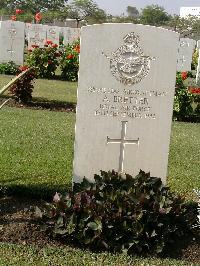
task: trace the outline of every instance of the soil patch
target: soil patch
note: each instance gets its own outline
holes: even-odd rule
[[[35,101],[35,100],[27,104],[21,104],[17,102],[13,99],[10,99],[6,104],[6,106],[19,108],[41,110],[57,111],[64,112],[75,112],[76,108],[76,104],[74,103],[67,102],[53,101],[46,101],[42,99],[38,101],[39,100]],[[4,102],[5,102],[7,98],[3,97],[4,98],[0,99],[0,105]]]
[[[44,206],[44,202],[36,200],[25,198],[9,197],[0,198],[0,242],[9,243],[21,244],[26,245],[36,245],[40,247],[52,246],[56,247],[60,247],[66,245],[61,240],[53,238],[42,230],[38,220],[35,216],[35,208],[36,206],[40,207]],[[186,239],[183,241],[178,242],[171,245],[166,254],[167,257],[184,260],[195,263],[200,263],[200,235],[199,233],[194,236],[191,236],[190,239]]]

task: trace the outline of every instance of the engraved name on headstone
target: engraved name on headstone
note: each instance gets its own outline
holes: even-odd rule
[[[141,25],[127,24],[104,24],[92,26],[83,27],[81,34],[81,47],[76,124],[74,168],[74,182],[79,182],[85,177],[93,181],[93,176],[103,170],[107,171],[113,169],[120,172],[134,175],[138,174],[140,169],[152,173],[150,175],[160,177],[166,183],[168,158],[174,95],[179,39],[179,34],[165,29]]]
[[[0,24],[0,62],[5,62],[12,61],[16,63],[17,64],[23,64],[24,60],[24,48],[25,38],[24,33],[25,29],[25,25],[23,22],[9,21],[1,21]]]
[[[28,49],[31,49],[32,45],[36,45],[40,47],[40,48],[44,47],[46,41],[46,37],[47,27],[46,25],[38,24],[30,24],[28,28]]]
[[[177,71],[191,71],[191,68],[192,58],[196,43],[196,41],[188,38],[180,38],[179,53],[177,67]]]

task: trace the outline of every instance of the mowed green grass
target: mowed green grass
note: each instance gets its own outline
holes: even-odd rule
[[[0,119],[1,123],[0,132],[0,169],[0,184],[7,187],[13,187],[13,189],[21,190],[20,187],[24,190],[36,195],[40,194],[47,193],[47,190],[55,191],[71,184],[72,170],[75,116],[74,113],[56,112],[32,110],[28,109],[12,108],[6,107],[0,111]]]
[[[191,195],[194,188],[200,189],[200,123],[188,123],[174,122],[172,126],[172,130],[170,148],[168,170],[169,168],[168,175],[168,184],[170,188],[184,195]]]
[[[63,191],[64,188],[71,186],[73,155],[74,132],[75,124],[75,113],[53,112],[42,110],[36,110],[13,108],[5,107],[0,112],[0,119],[1,123],[0,132],[0,159],[1,163],[0,180],[0,184],[19,189],[20,185],[24,189],[34,191],[38,194],[59,189]],[[172,128],[169,162],[169,174],[168,183],[173,191],[177,191],[183,194],[192,194],[192,189],[200,187],[200,171],[199,167],[200,155],[200,140],[199,136],[200,128],[200,124],[184,123],[180,123],[174,122]]]
[[[56,101],[72,103],[76,103],[77,95],[76,91],[77,85],[77,83],[73,82],[60,81],[56,80],[37,79],[34,83],[33,98],[42,100],[51,101]],[[10,81],[14,76],[2,75],[0,75],[0,89]],[[8,91],[4,94],[8,95]]]
[[[63,265],[72,266],[91,266],[95,265],[100,266],[194,266],[199,264],[195,264],[178,260],[168,259],[142,258],[132,256],[128,256],[124,254],[119,254],[99,253],[99,254],[90,252],[90,251],[71,248],[70,247],[60,248],[54,248],[46,247],[48,248],[27,247],[18,245],[6,244],[0,244],[0,265],[7,266],[25,266],[29,265],[34,266],[65,266]]]

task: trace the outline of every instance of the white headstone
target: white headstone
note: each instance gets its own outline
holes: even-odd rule
[[[0,24],[0,61],[1,63],[5,62],[12,61],[19,65],[23,64],[24,60],[24,56],[25,32],[25,24],[22,22],[12,21],[8,20],[10,21],[1,21]]]
[[[53,26],[47,26],[47,40],[49,40],[53,42],[55,44],[59,45],[60,28],[61,27]]]
[[[65,21],[65,25],[66,27],[75,28],[77,27],[77,23],[76,19],[66,19]]]
[[[31,49],[32,44],[33,45],[37,45],[41,48],[44,47],[46,41],[46,37],[47,27],[46,25],[38,24],[30,24],[28,30],[28,49]]]
[[[25,36],[28,41],[28,36],[29,28],[30,28],[32,24],[30,23],[25,23]]]
[[[183,72],[181,71],[191,71],[191,68],[192,58],[196,44],[196,41],[192,39],[186,38],[182,38],[180,39],[179,54],[178,58],[177,71]]]
[[[140,169],[160,178],[165,182],[166,180],[173,106],[179,38],[179,34],[160,28],[141,25],[127,24],[105,24],[83,27],[81,34],[81,47],[76,127],[74,169],[74,182],[80,182],[84,176],[91,180],[101,170],[107,171],[113,169],[117,171],[134,175],[138,174]]]
[[[72,43],[80,38],[80,28],[70,28],[66,27],[64,28],[63,29],[63,38],[64,36],[63,43],[65,45],[72,44]]]

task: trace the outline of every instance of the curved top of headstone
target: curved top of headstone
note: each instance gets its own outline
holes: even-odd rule
[[[141,24],[125,23],[104,23],[100,24],[96,24],[84,26],[81,27],[81,30],[83,30],[87,28],[102,27],[100,28],[109,27],[117,27],[124,28],[130,26],[134,26],[138,28],[138,29],[141,28],[155,29],[157,31],[162,31],[174,33],[176,35],[180,35],[180,34],[170,29],[168,29],[161,27],[154,26]]]

